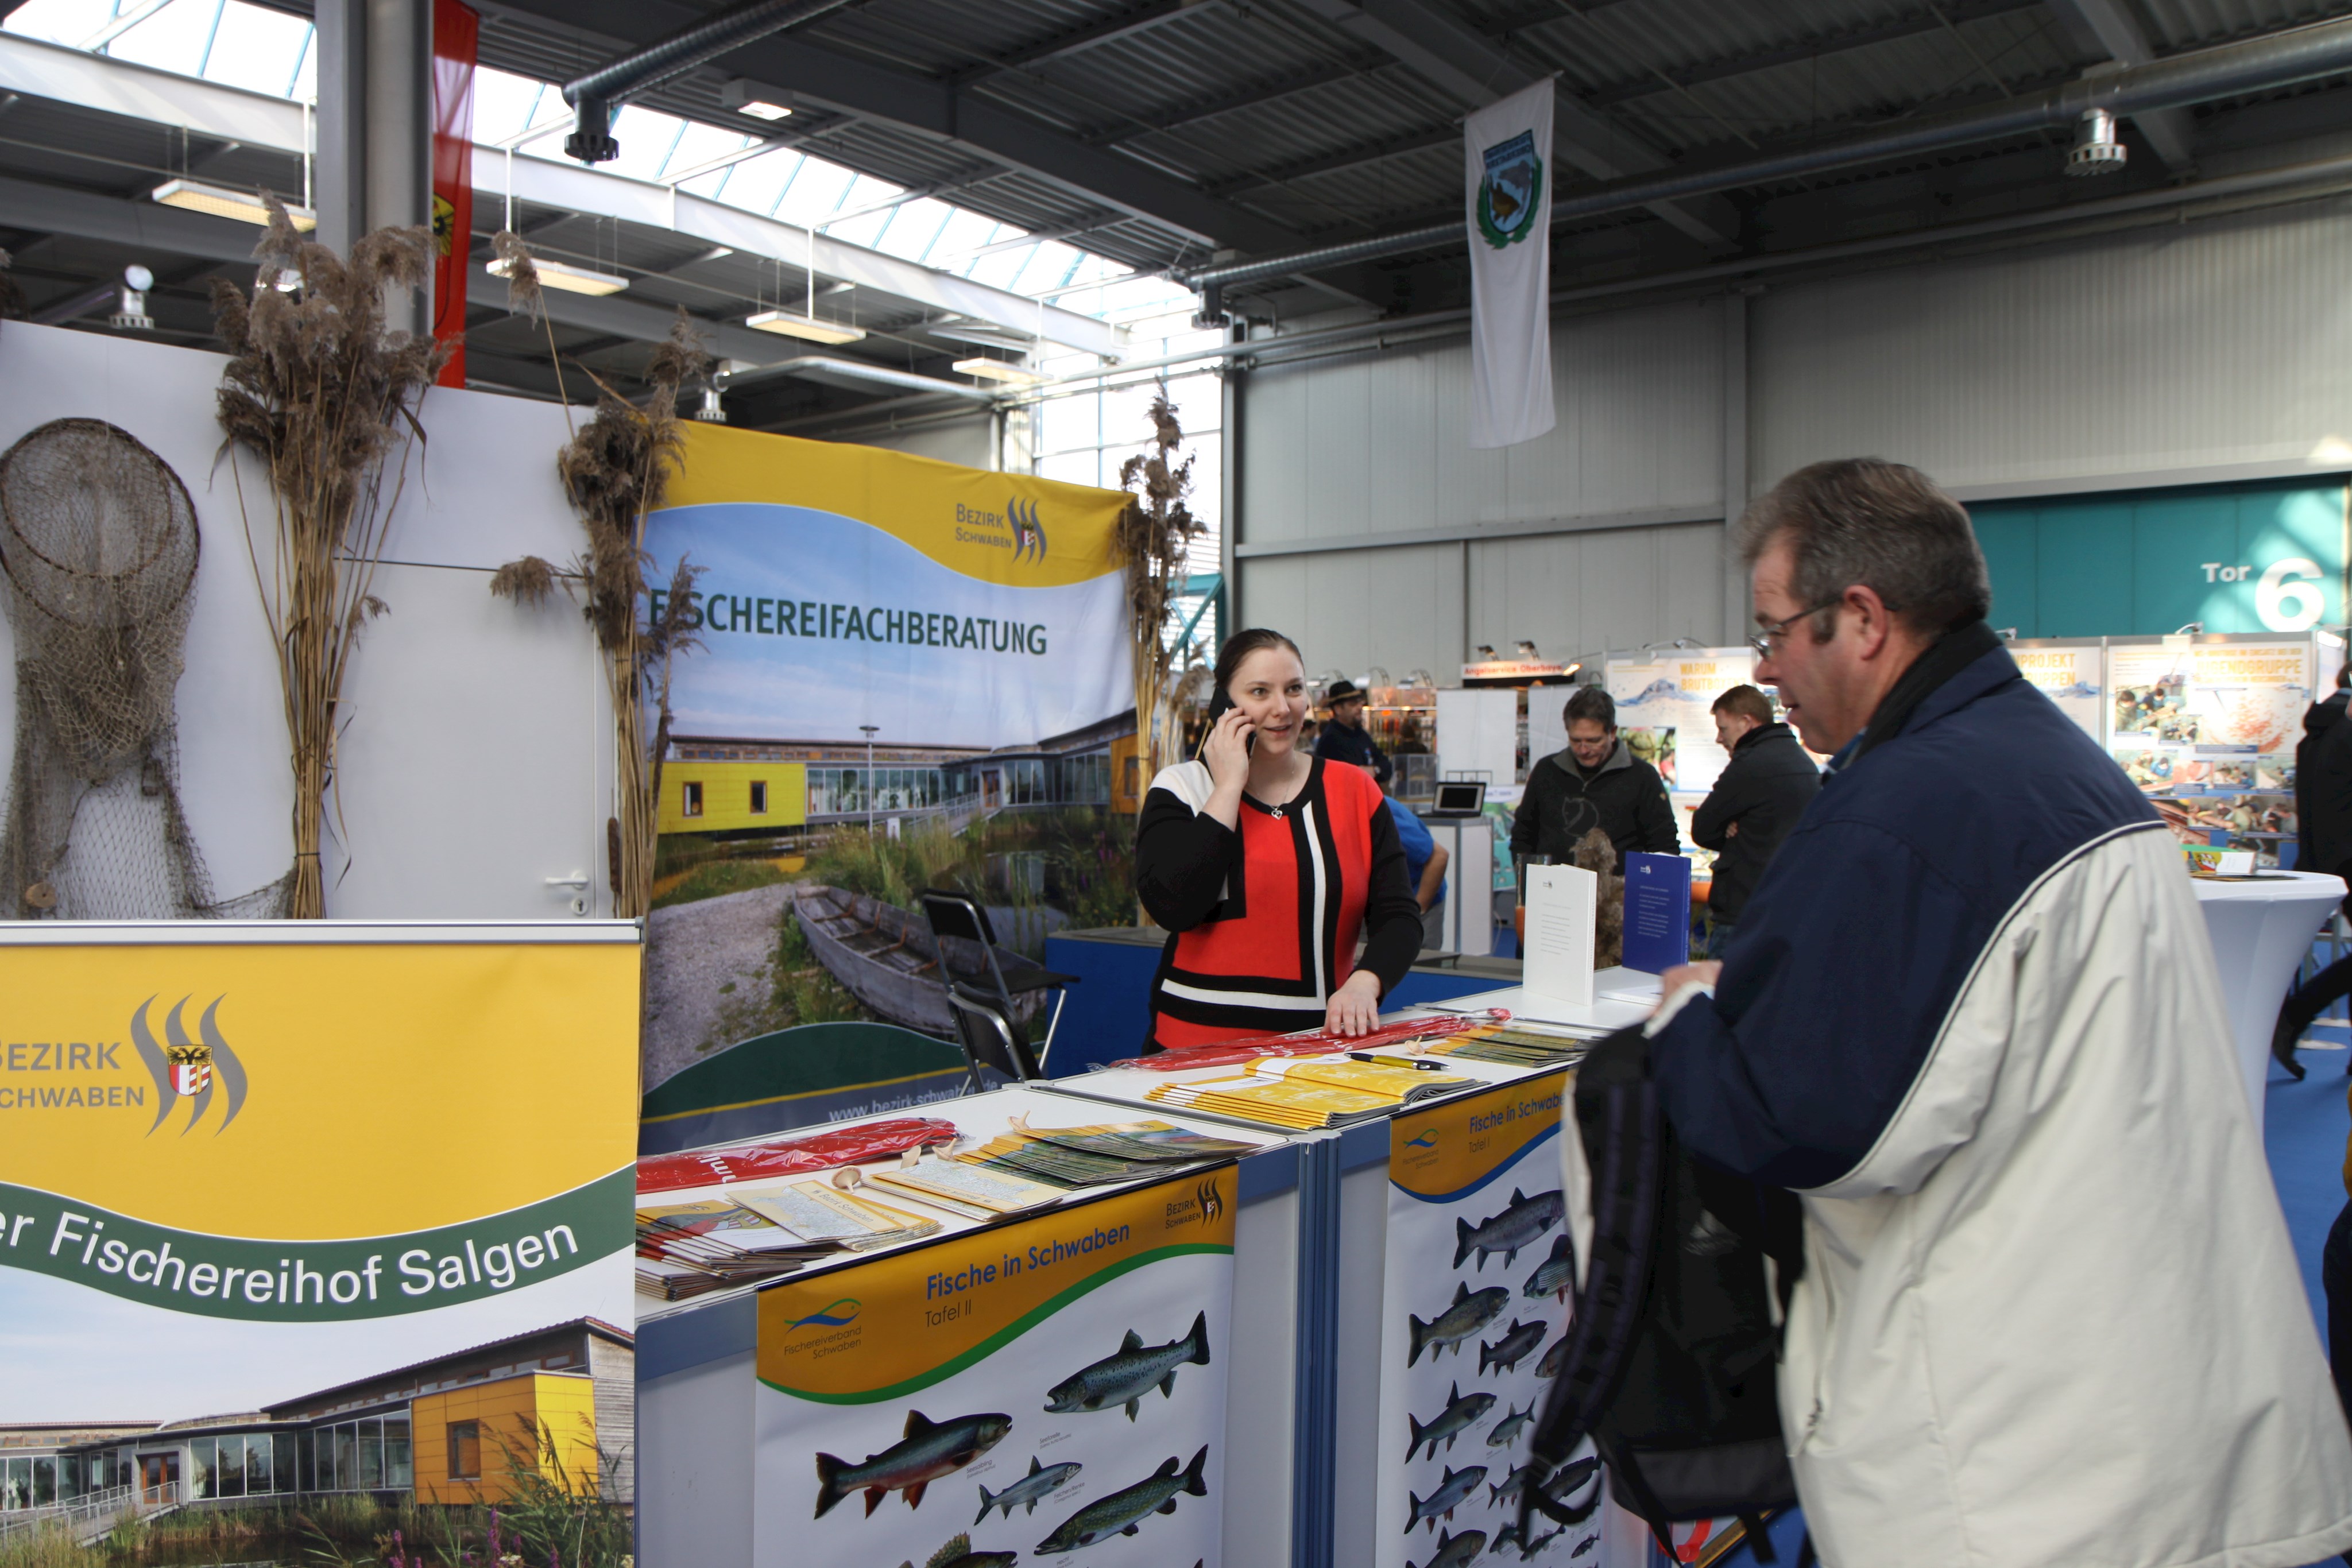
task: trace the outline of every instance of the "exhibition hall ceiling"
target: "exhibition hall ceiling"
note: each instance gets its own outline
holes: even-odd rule
[[[827,354],[946,381],[973,354],[1069,363],[1072,353],[1149,359],[1189,326],[1191,270],[1444,224],[1461,210],[1461,116],[1517,82],[1555,76],[1561,106],[1557,191],[1565,197],[1608,176],[1743,160],[2041,91],[2094,72],[2352,14],[2352,0],[851,0],[628,99],[612,125],[621,155],[583,182],[562,151],[569,119],[553,85],[727,7],[697,0],[499,0],[483,5],[478,143],[515,149],[476,157],[476,256],[508,216],[542,255],[627,277],[630,311],[572,306],[557,345],[600,372],[630,377],[642,363],[649,324],[678,305],[719,331],[729,358],[748,341],[776,361],[808,346],[743,337],[745,316],[779,303],[866,330]],[[2125,125],[2126,171],[2093,182],[2063,179],[2064,131],[2039,132],[1597,216],[1554,231],[1555,282],[1605,281],[2063,204],[2308,155],[2344,121],[2344,83],[2333,80],[2148,116]],[[41,202],[0,202],[0,230],[31,312],[107,331],[105,303],[68,309],[132,260],[154,270],[157,331],[174,341],[205,342],[209,281],[241,270],[225,256],[178,254],[83,200],[137,204],[170,175],[300,193],[302,159],[202,114],[42,85],[43,55],[0,62],[0,178],[40,188]],[[6,34],[201,79],[285,104],[314,91],[308,6],[299,0],[0,0]],[[1225,290],[1223,308],[1263,322],[1445,309],[1466,301],[1464,255],[1440,248],[1258,278]],[[542,394],[552,389],[539,329],[509,317],[498,288],[476,288],[468,324],[469,371],[478,382]],[[907,387],[782,377],[729,400],[736,422],[772,427],[908,395]],[[765,221],[730,246],[643,198],[673,190]],[[813,304],[806,229],[852,249],[817,254]],[[777,120],[748,117],[746,100],[791,111]]]

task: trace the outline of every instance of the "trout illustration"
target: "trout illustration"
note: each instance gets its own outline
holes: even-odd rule
[[[982,1523],[992,1508],[1002,1508],[1007,1520],[1015,1506],[1024,1505],[1028,1512],[1034,1514],[1037,1502],[1082,1471],[1080,1463],[1066,1462],[1047,1468],[1034,1455],[1028,1474],[992,1496],[984,1485],[979,1488],[982,1507],[974,1525]]]
[[[1076,1512],[1035,1549],[1038,1554],[1061,1554],[1077,1550],[1114,1534],[1136,1535],[1141,1521],[1154,1512],[1174,1513],[1178,1495],[1207,1496],[1202,1472],[1208,1449],[1204,1445],[1181,1472],[1176,1458],[1171,1456],[1146,1480],[1110,1494]]]
[[[1097,1412],[1124,1406],[1129,1421],[1135,1420],[1142,1398],[1156,1385],[1171,1399],[1177,1368],[1185,1364],[1209,1365],[1211,1359],[1204,1312],[1201,1313],[1185,1337],[1159,1346],[1147,1346],[1133,1330],[1127,1331],[1119,1351],[1090,1364],[1049,1390],[1048,1413]]]
[[[960,1416],[944,1423],[934,1423],[918,1411],[908,1411],[902,1440],[855,1467],[830,1454],[819,1453],[814,1457],[820,1488],[814,1517],[820,1518],[855,1491],[866,1491],[866,1514],[870,1518],[888,1490],[901,1490],[909,1508],[919,1506],[928,1484],[971,1462],[1001,1441],[1013,1424],[1008,1415],[994,1413]]]
[[[1544,1339],[1547,1331],[1543,1322],[1522,1322],[1514,1319],[1509,1330],[1501,1339],[1490,1345],[1481,1343],[1480,1372],[1482,1375],[1493,1366],[1514,1372],[1517,1363],[1530,1354]]]
[[[1547,1294],[1555,1294],[1564,1303],[1570,1291],[1574,1288],[1576,1266],[1572,1239],[1567,1233],[1555,1239],[1551,1251],[1546,1261],[1538,1266],[1522,1286],[1523,1293],[1528,1299],[1538,1299]]]
[[[1488,1255],[1499,1251],[1505,1254],[1505,1267],[1511,1265],[1519,1249],[1532,1244],[1565,1217],[1563,1195],[1557,1189],[1528,1197],[1515,1188],[1507,1207],[1474,1228],[1467,1220],[1456,1219],[1457,1248],[1452,1266],[1457,1268],[1473,1250],[1478,1253],[1477,1267],[1481,1271]]]
[[[1447,1405],[1425,1425],[1408,1416],[1411,1438],[1407,1457],[1408,1462],[1424,1441],[1433,1455],[1441,1438],[1450,1451],[1457,1436],[1490,1409],[1496,1397],[1491,1394],[1475,1393],[1465,1397],[1460,1394],[1457,1381],[1450,1389]]]
[[[1407,1366],[1415,1365],[1423,1348],[1433,1345],[1433,1357],[1450,1346],[1458,1351],[1460,1342],[1476,1333],[1499,1315],[1508,1301],[1510,1293],[1507,1287],[1490,1287],[1473,1293],[1465,1283],[1457,1282],[1456,1293],[1448,1307],[1428,1322],[1408,1315],[1411,1345]]]

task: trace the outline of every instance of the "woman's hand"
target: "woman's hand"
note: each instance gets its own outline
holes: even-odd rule
[[[1251,759],[1247,743],[1255,727],[1242,708],[1229,709],[1210,731],[1202,757],[1219,793],[1231,792],[1236,800],[1247,781]]]
[[[1378,1023],[1380,991],[1378,977],[1369,970],[1356,969],[1331,997],[1327,1009],[1326,1030],[1346,1036],[1360,1036],[1371,1030]]]

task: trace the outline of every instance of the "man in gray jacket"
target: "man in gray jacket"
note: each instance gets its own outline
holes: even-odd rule
[[[1680,844],[1665,785],[1655,768],[1634,758],[1617,731],[1614,700],[1600,686],[1583,686],[1569,699],[1565,710],[1569,746],[1534,764],[1513,824],[1511,849],[1515,858],[1538,853],[1566,863],[1585,834],[1598,826],[1607,833],[1617,852],[1615,870],[1621,873],[1628,852],[1679,853]]]

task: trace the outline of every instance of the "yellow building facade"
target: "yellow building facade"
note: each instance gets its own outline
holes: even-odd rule
[[[670,761],[663,766],[658,831],[663,834],[728,831],[803,827],[807,820],[806,764],[794,762],[736,761]]]
[[[584,1375],[534,1372],[419,1396],[413,1403],[415,1498],[421,1503],[464,1504],[507,1502],[519,1493],[512,1465],[517,1460],[538,1465],[548,1479],[576,1494],[594,1494],[601,1488],[593,1380]]]

